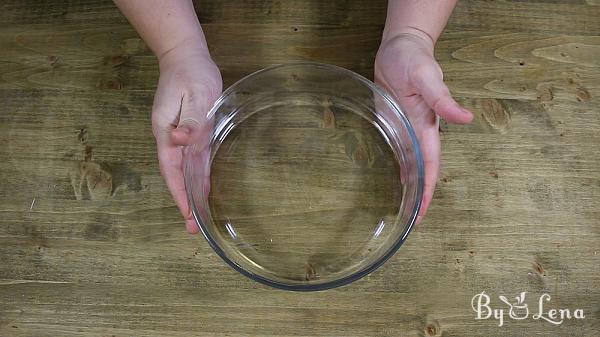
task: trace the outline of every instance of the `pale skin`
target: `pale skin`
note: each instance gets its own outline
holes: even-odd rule
[[[161,172],[177,206],[184,217],[188,233],[198,233],[198,228],[192,216],[185,190],[182,167],[183,146],[194,143],[207,145],[211,126],[204,116],[222,91],[222,82],[219,70],[211,58],[202,29],[197,17],[191,0],[113,0],[159,59],[160,77],[154,100],[152,115],[152,128],[157,144],[157,151]],[[389,0],[385,28],[375,62],[375,81],[391,93],[405,110],[418,137],[425,161],[425,188],[418,223],[422,220],[431,202],[438,176],[440,163],[439,117],[451,123],[469,123],[473,117],[472,113],[457,104],[443,81],[443,73],[433,54],[435,44],[443,30],[457,0]]]

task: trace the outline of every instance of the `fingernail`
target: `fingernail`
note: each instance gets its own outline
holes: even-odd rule
[[[187,221],[186,222],[186,229],[189,234],[196,234],[199,232],[199,228],[197,227],[196,223],[189,220]]]
[[[416,223],[417,225],[421,223],[422,219],[422,216],[418,215],[420,216],[417,216]]]

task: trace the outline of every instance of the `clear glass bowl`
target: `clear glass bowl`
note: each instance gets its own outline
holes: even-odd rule
[[[207,115],[214,126],[209,145],[192,145],[185,149],[184,166],[186,187],[193,213],[201,231],[215,252],[236,270],[255,280],[274,287],[291,290],[322,290],[347,284],[368,274],[389,259],[406,239],[415,221],[421,203],[424,172],[419,146],[409,121],[391,97],[370,81],[355,73],[339,67],[315,63],[294,63],[274,66],[256,72],[240,80],[225,91]]]

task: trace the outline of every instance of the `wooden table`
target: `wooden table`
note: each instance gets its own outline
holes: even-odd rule
[[[443,165],[434,200],[426,219],[390,261],[371,275],[351,285],[325,292],[299,293],[274,290],[258,284],[235,272],[215,255],[202,237],[184,234],[182,221],[160,176],[150,126],[150,110],[158,73],[156,59],[110,1],[2,1],[0,7],[0,336],[551,336],[600,336],[600,4],[599,0],[461,1],[436,49],[449,86],[459,101],[476,112],[476,120],[469,126],[442,125]],[[336,63],[372,78],[372,66],[385,16],[385,1],[262,1],[254,0],[236,4],[224,1],[200,1],[196,5],[215,59],[222,70],[226,86],[248,73],[269,64],[297,59]],[[552,296],[543,309],[583,309],[585,319],[571,319],[557,325],[532,317],[544,292]],[[505,310],[503,327],[494,319],[476,320],[471,300],[483,291],[491,296],[491,307]],[[526,320],[513,320],[498,296],[503,295],[512,301],[522,291],[531,312]]]

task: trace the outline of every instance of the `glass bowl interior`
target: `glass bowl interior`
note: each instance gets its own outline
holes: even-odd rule
[[[366,79],[346,69],[318,63],[295,63],[270,67],[247,76],[226,90],[207,115],[214,129],[208,140],[185,148],[185,183],[193,213],[201,231],[215,251],[228,263],[243,274],[268,285],[291,290],[321,290],[349,283],[367,274],[385,262],[400,246],[410,232],[420,206],[423,187],[423,164],[417,141],[409,122],[395,102],[382,90]]]

